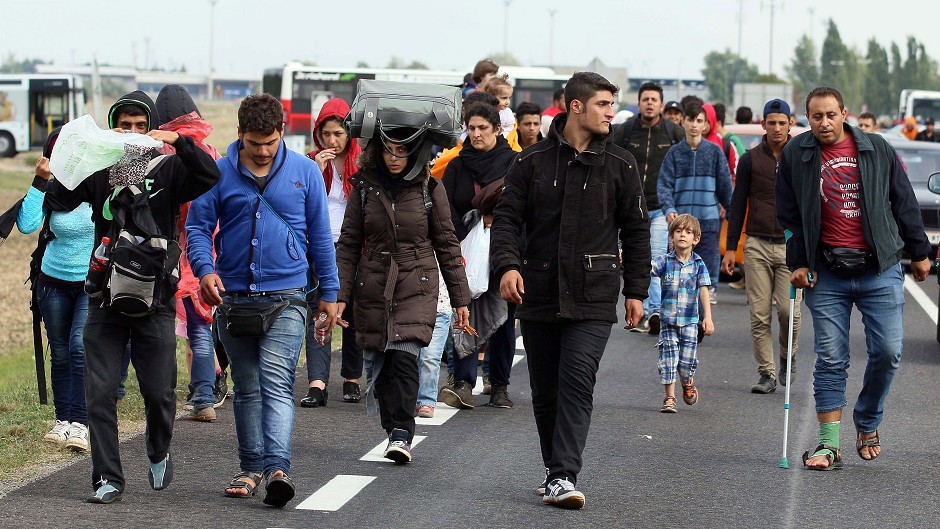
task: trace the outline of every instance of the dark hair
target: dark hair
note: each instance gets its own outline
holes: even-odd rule
[[[560,88],[553,93],[553,102],[556,101],[561,100],[562,96],[566,95],[565,94],[565,90],[564,88]]]
[[[256,132],[266,135],[283,130],[283,122],[284,114],[282,105],[277,99],[267,93],[249,95],[241,103],[238,110],[238,127],[240,133]]]
[[[680,104],[684,109],[689,103],[694,102],[700,105],[704,105],[704,101],[697,96],[689,94],[691,95],[684,96],[680,101]]]
[[[807,114],[809,110],[808,106],[811,99],[818,97],[833,97],[837,100],[840,110],[844,110],[844,101],[841,93],[834,88],[822,86],[813,89],[807,96],[805,103]]]
[[[515,113],[517,121],[521,119],[522,116],[527,115],[533,115],[531,114],[541,115],[541,108],[536,104],[528,101],[524,101],[517,106],[515,110]]]
[[[137,104],[131,103],[127,103],[119,106],[111,113],[115,123],[112,125],[117,126],[117,122],[122,115],[125,115],[133,117],[142,116],[148,116],[148,121],[147,125],[148,131],[151,127],[150,119],[144,108]]]
[[[492,94],[478,90],[467,95],[467,96],[463,101],[463,109],[474,103],[484,103],[496,107],[499,105],[499,101],[497,97]]]
[[[501,121],[496,107],[484,103],[478,102],[467,106],[463,118],[464,125],[467,125],[472,117],[480,117],[491,124],[496,131],[501,130]]]
[[[643,83],[640,87],[638,91],[638,102],[642,96],[643,92],[650,91],[655,91],[659,94],[661,103],[663,100],[663,91],[662,87],[658,84],[652,81],[648,81]]]
[[[604,77],[594,72],[575,72],[568,81],[564,90],[566,105],[570,107],[572,101],[578,100],[584,104],[593,97],[600,91],[609,91],[615,95],[619,92],[619,87],[611,83]]]
[[[749,124],[753,119],[753,112],[751,108],[746,106],[742,106],[737,108],[735,119],[736,123],[741,124]]]
[[[722,103],[717,103],[713,105],[716,113],[716,121],[719,125],[723,125],[725,123],[726,113],[726,106]]]
[[[684,117],[688,119],[693,120],[697,118],[701,114],[705,113],[703,106],[697,102],[692,101],[684,106]]]
[[[383,166],[385,162],[382,158],[382,154],[386,151],[385,143],[381,135],[377,134],[369,140],[366,146],[360,154],[356,164],[360,169],[375,170]],[[428,141],[423,136],[409,143],[405,144],[407,149],[410,154],[407,166],[405,170],[406,174],[412,168],[417,159],[417,151],[421,141]],[[391,141],[405,139],[413,135],[417,129],[405,128],[398,128],[384,131]]]
[[[473,71],[472,78],[476,83],[480,83],[485,75],[490,74],[496,74],[499,68],[497,64],[488,57],[477,62]]]
[[[860,115],[858,119],[860,120],[865,119],[871,119],[873,123],[877,124],[877,117],[871,112],[865,112]]]

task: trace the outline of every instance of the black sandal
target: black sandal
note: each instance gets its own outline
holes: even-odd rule
[[[295,495],[295,487],[291,478],[287,474],[283,473],[279,476],[269,475],[266,481],[266,495],[262,503],[276,507],[282,507],[288,503]]]
[[[263,478],[262,473],[242,471],[235,475],[223,493],[226,497],[239,498],[245,498],[254,496],[257,488],[261,483]],[[229,492],[228,489],[241,489],[247,491],[247,494],[237,494]],[[245,479],[255,483],[253,485]]]
[[[862,449],[866,447],[872,448],[881,446],[878,432],[877,429],[874,433],[874,437],[866,439],[860,439],[861,432],[857,433],[856,444],[856,449],[859,457],[865,461],[871,461],[877,458],[880,454],[875,454],[871,452],[872,457],[866,458],[862,456]]]
[[[842,467],[842,455],[840,449],[826,444],[820,444],[814,449],[812,456],[809,451],[804,452],[802,456],[802,460],[805,467],[810,470],[827,471],[838,469]],[[826,467],[807,467],[807,459],[817,456],[823,456],[827,458],[830,464]],[[824,450],[828,450],[830,454],[820,454],[820,452]]]

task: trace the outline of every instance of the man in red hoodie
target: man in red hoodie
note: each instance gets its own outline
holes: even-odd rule
[[[352,185],[350,179],[358,170],[357,160],[362,150],[357,141],[350,139],[342,122],[351,108],[342,98],[333,98],[324,103],[314,124],[313,139],[316,149],[307,155],[316,162],[323,176],[326,188],[331,229],[334,245],[339,238]],[[307,330],[306,351],[308,380],[309,386],[308,393],[301,401],[301,406],[313,408],[326,405],[328,398],[327,384],[330,370],[331,352],[331,339],[327,339],[321,346],[314,337],[315,326],[309,325]],[[351,324],[342,330],[343,336],[341,375],[344,379],[343,388],[343,401],[356,404],[361,398],[359,382],[363,367],[363,351],[356,345],[355,330],[353,325],[353,303],[348,303],[341,317]],[[317,312],[314,304],[311,314]],[[310,317],[308,321],[312,322],[315,318]]]

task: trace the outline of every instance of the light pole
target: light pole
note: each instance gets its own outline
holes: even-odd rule
[[[209,64],[207,80],[207,99],[211,101],[214,99],[214,24],[215,6],[218,0],[209,0],[210,9],[209,46]]]
[[[505,7],[504,16],[504,42],[503,51],[504,55],[508,55],[508,35],[509,7],[512,1],[513,0],[504,0]]]
[[[548,11],[550,19],[549,38],[549,58],[548,63],[549,67],[553,66],[554,62],[553,52],[554,44],[554,17],[558,9],[549,9]]]

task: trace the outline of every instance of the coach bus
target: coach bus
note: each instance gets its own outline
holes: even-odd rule
[[[67,74],[0,74],[0,157],[12,156],[19,152],[41,147],[51,130],[66,123],[83,113],[85,102],[83,84],[80,77]]]
[[[282,67],[265,69],[262,80],[262,91],[279,99],[284,107],[286,129],[285,133],[308,136],[311,132],[313,120],[326,100],[339,96],[351,104],[355,96],[357,84],[360,79],[370,79],[451,85],[457,87],[463,84],[465,72],[403,69],[341,68],[306,66],[300,63],[292,62]],[[510,83],[514,85],[512,107],[523,101],[534,102],[545,108],[551,105],[553,92],[564,86],[568,76],[556,75],[550,68],[520,67],[502,67],[499,72],[508,74]]]

